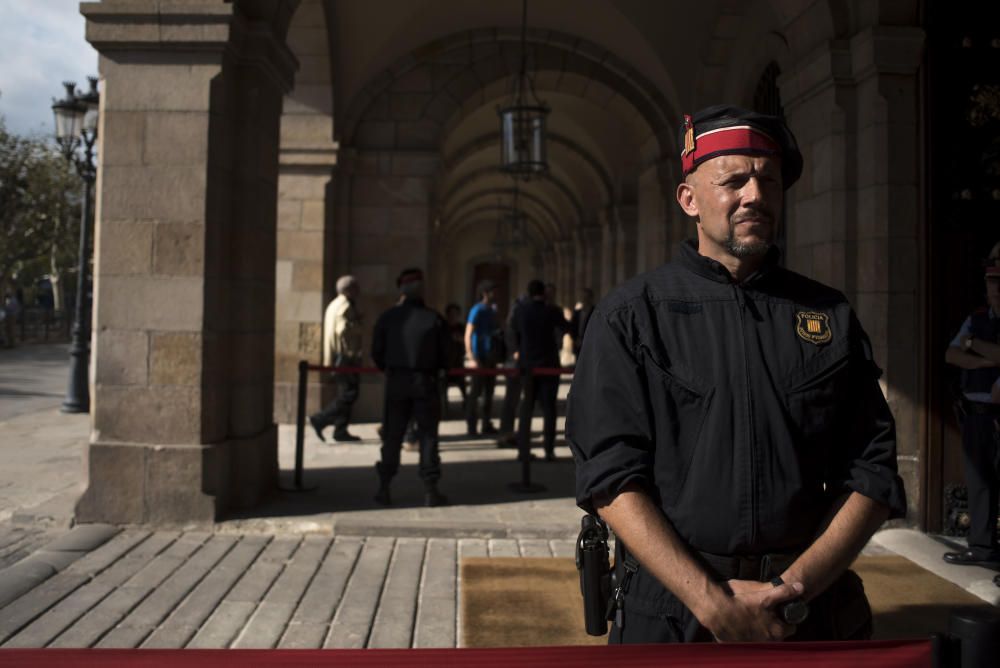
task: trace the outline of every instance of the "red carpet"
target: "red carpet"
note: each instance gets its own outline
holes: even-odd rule
[[[242,668],[258,666],[358,666],[364,667],[425,666],[473,666],[480,668],[538,667],[607,668],[612,665],[633,668],[671,666],[763,668],[774,666],[808,666],[812,668],[891,668],[932,667],[932,653],[930,640],[914,641],[881,641],[862,643],[778,643],[760,644],[551,647],[495,649],[355,650],[0,650],[0,667],[14,666],[78,668],[182,666],[186,668]]]

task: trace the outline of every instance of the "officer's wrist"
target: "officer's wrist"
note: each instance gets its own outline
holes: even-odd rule
[[[734,603],[732,595],[722,586],[714,582],[710,582],[705,596],[698,597],[688,607],[701,624],[712,631],[716,625],[718,620],[724,617],[724,611]]]

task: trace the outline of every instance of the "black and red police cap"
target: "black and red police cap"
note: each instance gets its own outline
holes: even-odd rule
[[[789,188],[802,174],[803,160],[795,138],[783,118],[728,105],[715,105],[701,110],[692,115],[685,115],[680,131],[681,158],[684,176],[695,170],[700,163],[718,156],[731,154],[776,156],[780,158],[784,189]]]

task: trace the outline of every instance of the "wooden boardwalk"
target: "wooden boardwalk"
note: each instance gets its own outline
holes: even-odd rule
[[[0,647],[211,648],[391,648],[460,646],[458,561],[465,556],[532,557],[573,556],[572,540],[360,537],[318,535],[243,536],[192,532],[152,532],[132,529],[123,531],[0,610]]]

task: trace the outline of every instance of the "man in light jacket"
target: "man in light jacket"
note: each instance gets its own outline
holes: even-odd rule
[[[356,367],[361,366],[363,354],[362,319],[355,304],[361,289],[355,277],[347,275],[339,278],[336,285],[338,295],[327,307],[324,315],[323,340],[323,366]],[[320,439],[326,441],[322,434],[324,427],[334,425],[333,439],[338,442],[355,442],[362,439],[348,432],[351,410],[359,395],[359,375],[355,373],[335,373],[332,377],[337,386],[337,398],[319,412],[310,416],[310,422]]]

